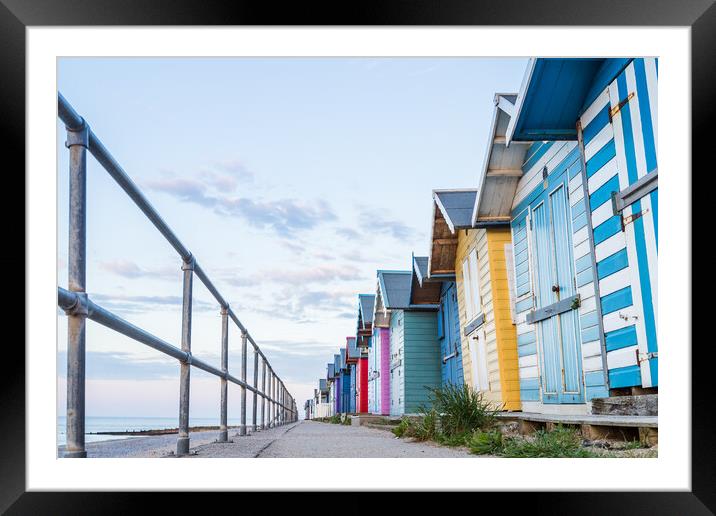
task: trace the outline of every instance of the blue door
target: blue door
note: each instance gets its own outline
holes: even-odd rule
[[[534,276],[536,309],[544,308],[576,294],[573,266],[567,175],[563,173],[558,176],[549,178],[548,187],[531,205],[532,222],[533,262],[536,272]],[[584,398],[581,377],[581,355],[578,335],[577,310],[568,310],[536,323],[541,350],[542,396],[544,403],[584,403]]]
[[[444,282],[442,288],[438,321],[438,333],[441,349],[441,378],[443,386],[450,384],[460,385],[464,383],[462,364],[460,337],[460,329],[458,308],[455,282]]]

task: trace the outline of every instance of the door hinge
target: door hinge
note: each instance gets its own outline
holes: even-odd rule
[[[644,210],[637,212],[625,217],[622,215],[621,219],[622,221],[622,231],[624,231],[624,228],[629,224],[635,221],[640,218],[645,214],[649,212],[649,209],[644,209]]]
[[[613,118],[623,107],[623,106],[627,104],[634,96],[634,92],[630,92],[627,97],[621,101],[615,106],[610,109],[609,114],[609,120],[611,123]]]
[[[637,358],[637,362],[639,363],[650,360],[656,358],[658,358],[658,352],[655,352],[641,353],[637,350],[635,350]]]

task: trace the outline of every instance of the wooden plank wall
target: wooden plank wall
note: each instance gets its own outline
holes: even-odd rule
[[[510,293],[507,277],[507,266],[504,249],[506,244],[511,244],[511,233],[509,228],[487,228],[488,253],[495,333],[495,343],[498,367],[497,381],[499,385],[501,396],[500,400],[505,410],[519,410],[521,406],[520,402],[519,369],[517,351],[517,345],[516,328],[512,321],[512,313]]]
[[[421,405],[428,405],[429,397],[428,387],[438,388],[441,384],[440,353],[440,348],[437,338],[437,312],[405,311],[404,316],[404,379],[403,379],[405,399],[404,409],[405,413],[417,413]]]

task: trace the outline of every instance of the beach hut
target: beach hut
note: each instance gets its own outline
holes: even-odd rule
[[[427,387],[440,387],[440,349],[437,342],[437,305],[420,303],[422,287],[413,288],[413,274],[412,270],[400,271],[378,270],[377,275],[377,290],[375,302],[374,327],[385,328],[389,331],[390,361],[387,371],[381,368],[381,377],[389,370],[390,386],[390,404],[389,413],[394,416],[417,413],[422,405],[429,403]]]
[[[335,414],[339,414],[343,412],[343,401],[344,397],[343,390],[343,365],[344,359],[342,360],[340,351],[338,354],[334,354],[335,385]]]
[[[374,294],[359,294],[358,299],[358,316],[356,336],[356,345],[360,355],[357,364],[357,382],[356,389],[357,393],[356,410],[359,413],[379,413],[371,410],[372,405],[371,397],[375,392],[375,386],[369,387],[370,362],[372,349],[373,315],[375,296]]]
[[[477,197],[477,189],[433,190],[433,202],[430,252],[427,269],[429,281],[442,281],[441,306],[447,305],[443,312],[452,317],[442,331],[444,354],[460,353],[464,381],[474,389],[483,393],[486,399],[504,410],[520,410],[517,339],[511,306],[508,263],[511,249],[509,221],[484,220],[474,223],[473,214]],[[456,297],[458,326],[456,330],[451,303],[452,294]],[[507,170],[515,164],[505,161],[499,164]],[[459,349],[450,343],[454,339],[459,339]]]
[[[349,380],[349,390],[347,412],[354,414],[357,412],[356,406],[357,396],[357,388],[358,366],[361,357],[360,352],[356,344],[356,337],[346,337],[346,362]]]
[[[340,408],[339,413],[348,413],[350,410],[350,369],[346,361],[346,349],[342,347],[339,351],[340,355],[340,391],[341,395]]]
[[[329,411],[328,416],[333,416],[336,412],[337,405],[336,396],[336,386],[335,363],[333,362],[327,364],[327,376],[326,378],[328,395]]]
[[[492,194],[486,185],[476,207],[476,219],[498,216],[511,222],[514,250],[517,329],[520,346],[520,373],[521,393],[525,410],[562,413],[586,413],[593,400],[611,395],[657,393],[658,357],[656,334],[658,201],[656,147],[657,120],[656,116],[657,64],[655,59],[531,59],[521,89],[515,100],[499,96],[496,109],[510,119],[505,132],[506,152],[524,152],[523,165],[511,181],[497,186],[487,171],[481,178],[482,184],[494,183]],[[506,199],[505,206],[495,200]]]
[[[331,410],[332,406],[330,402],[330,395],[328,383],[325,378],[319,379],[318,389],[316,389],[317,394],[315,400],[314,417],[319,418],[329,417],[332,415]]]
[[[440,347],[441,365],[441,385],[446,386],[450,385],[461,386],[464,382],[460,333],[460,323],[458,311],[457,292],[454,275],[445,275],[430,281],[428,274],[429,257],[413,257],[413,286],[421,287],[412,291],[420,293],[420,302],[438,306],[437,322],[438,342]]]

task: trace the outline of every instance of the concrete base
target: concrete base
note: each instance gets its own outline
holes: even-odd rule
[[[84,451],[65,451],[63,455],[63,458],[86,458],[87,456],[87,452],[83,450]]]
[[[177,438],[177,448],[176,455],[180,456],[189,455],[189,445],[190,441],[189,437]]]
[[[217,440],[217,442],[228,442],[228,431],[226,430],[220,430]]]
[[[359,426],[368,424],[372,424],[389,423],[393,421],[399,422],[400,418],[392,418],[389,416],[369,414],[360,414],[356,415],[351,415],[349,416],[352,426]]]
[[[592,400],[592,414],[607,415],[623,415],[646,416],[658,416],[658,394],[641,394],[643,395],[618,396],[603,398],[596,398]]]

